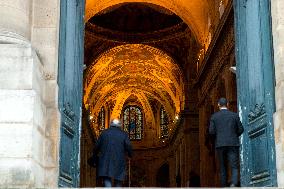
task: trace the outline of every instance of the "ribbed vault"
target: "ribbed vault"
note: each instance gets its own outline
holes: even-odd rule
[[[154,123],[154,116],[149,102],[149,98],[154,99],[164,106],[170,117],[172,119],[183,109],[184,97],[184,86],[182,73],[177,64],[166,54],[160,50],[147,45],[137,44],[127,44],[110,49],[104,53],[95,61],[89,67],[86,74],[86,78],[84,86],[85,93],[84,98],[84,104],[96,118],[101,107],[105,105],[108,102],[114,102],[114,107],[112,107],[111,117],[119,117],[125,103],[130,96],[134,96],[138,99],[137,101],[141,104],[148,121]]]

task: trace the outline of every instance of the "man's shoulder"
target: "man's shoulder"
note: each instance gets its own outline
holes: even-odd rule
[[[218,111],[213,114],[212,113],[212,117],[217,117],[225,113],[225,111],[224,110],[220,110]]]
[[[238,113],[231,111],[228,110],[229,114],[236,116],[236,117],[239,116]]]
[[[116,133],[127,135],[129,134],[121,128],[114,128],[112,131]]]
[[[238,113],[228,110],[226,112],[225,110],[224,117],[230,117],[236,119],[240,118],[239,117]]]
[[[124,135],[128,137],[128,133],[126,131],[122,130],[121,131]]]
[[[125,139],[126,138],[128,137],[128,133],[122,129],[117,130],[115,131],[117,136],[121,136],[120,137]]]
[[[100,134],[100,136],[104,136],[105,135],[109,132],[109,128],[102,130]]]
[[[238,116],[238,114],[234,112],[227,109],[225,110],[221,110],[217,112],[216,112],[211,116],[213,117],[217,117],[221,116],[228,115]]]

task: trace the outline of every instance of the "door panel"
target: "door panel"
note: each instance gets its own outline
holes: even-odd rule
[[[82,95],[83,60],[83,45],[84,23],[84,1],[80,0],[61,0],[60,28],[59,55],[58,83],[59,87],[59,108],[61,115],[60,140],[59,165],[59,176],[58,185],[61,187],[79,187],[79,173],[80,147],[81,117]]]
[[[277,186],[275,159],[274,128],[273,127],[273,114],[275,110],[274,87],[274,73],[272,41],[270,14],[270,0],[234,0],[236,44],[237,74],[238,98],[238,107],[240,116],[245,129],[244,133],[241,138],[241,186]]]

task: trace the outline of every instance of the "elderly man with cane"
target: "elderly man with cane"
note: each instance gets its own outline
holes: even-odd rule
[[[122,187],[122,182],[125,178],[126,172],[125,167],[126,169],[126,154],[130,159],[132,156],[132,147],[127,133],[120,129],[122,125],[120,119],[113,119],[110,124],[110,128],[107,129],[102,132],[97,141],[95,149],[98,157],[97,174],[99,177],[103,178],[104,186],[107,187],[112,187],[112,178],[114,181],[114,187]]]

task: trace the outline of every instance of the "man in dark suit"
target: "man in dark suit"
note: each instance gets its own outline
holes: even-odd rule
[[[122,184],[122,182],[125,178],[126,172],[125,168],[126,166],[126,154],[130,159],[132,156],[132,147],[127,133],[121,130],[121,121],[118,119],[113,119],[110,124],[110,128],[103,131],[97,141],[95,150],[98,156],[98,160],[97,173],[98,176],[103,178],[105,188],[106,187],[112,187],[112,179],[114,179],[115,186],[119,188]]]
[[[218,102],[219,111],[215,113],[211,116],[209,130],[209,134],[214,135],[215,139],[215,146],[220,165],[220,169],[221,185],[223,187],[227,186],[227,180],[226,165],[225,167],[226,160],[228,161],[232,172],[231,177],[231,181],[230,186],[237,186],[238,182],[238,175],[239,153],[239,137],[243,132],[244,129],[237,113],[232,112],[228,110],[227,106],[228,104],[226,98],[220,98]]]

